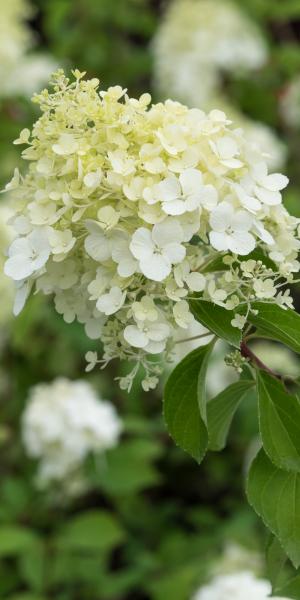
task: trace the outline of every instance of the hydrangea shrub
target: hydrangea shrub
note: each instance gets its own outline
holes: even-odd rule
[[[129,389],[140,368],[144,374],[142,385],[145,390],[155,387],[166,362],[170,361],[180,334],[196,321],[205,326],[208,343],[194,350],[179,363],[169,377],[164,393],[164,414],[168,429],[175,442],[200,462],[208,449],[215,451],[224,447],[232,418],[241,401],[251,401],[256,388],[262,446],[249,472],[248,499],[282,545],[296,568],[300,563],[299,490],[300,454],[300,409],[295,382],[276,374],[254,354],[250,340],[254,337],[270,338],[282,343],[296,353],[300,351],[300,318],[293,309],[293,302],[287,285],[298,279],[299,223],[283,206],[281,193],[289,181],[284,175],[269,172],[262,153],[222,111],[214,110],[208,113],[171,101],[152,105],[149,93],[135,100],[118,86],[98,92],[98,79],[84,80],[84,75],[75,70],[71,81],[59,70],[53,77],[51,92],[45,90],[34,98],[43,113],[31,130],[23,130],[15,143],[27,145],[22,155],[29,165],[24,174],[16,172],[8,187],[15,197],[15,214],[12,220],[17,236],[10,247],[4,272],[15,280],[17,287],[15,313],[19,312],[31,290],[53,296],[56,309],[68,323],[77,320],[84,324],[87,335],[103,343],[103,356],[88,352],[88,371],[98,362],[103,366],[116,357],[131,364],[131,372],[119,382],[124,389]],[[219,337],[233,346],[226,363],[233,364],[242,377],[207,403],[205,387],[206,370],[213,345]]]

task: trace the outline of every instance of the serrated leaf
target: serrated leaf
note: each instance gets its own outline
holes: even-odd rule
[[[200,299],[193,299],[189,301],[191,311],[197,321],[198,321],[219,337],[225,340],[237,348],[239,348],[241,340],[241,331],[230,324],[235,315],[233,311],[224,308],[212,303],[212,302]]]
[[[285,310],[279,306],[275,304],[259,302],[252,303],[252,307],[259,312],[255,316],[251,311],[248,316],[248,321],[258,329],[260,333],[265,335],[286,345],[296,353],[300,353],[300,315],[293,310],[289,308]]]
[[[254,381],[241,380],[232,384],[207,403],[207,421],[209,440],[209,449],[214,450],[221,450],[225,446],[228,433],[233,417],[239,405],[253,387],[254,385]]]
[[[298,568],[300,564],[300,475],[295,472],[290,472],[277,468],[270,460],[262,448],[251,465],[249,473],[247,487],[247,495],[250,503],[266,525],[278,539],[294,566]]]
[[[272,584],[272,586],[275,590],[278,586],[284,570],[285,565],[288,559],[286,554],[283,549],[278,540],[275,536],[271,535],[266,549],[266,554],[267,574],[268,578]]]
[[[165,387],[164,398],[164,417],[169,433],[176,443],[184,450],[190,454],[199,462],[203,459],[208,443],[208,436],[205,424],[201,416],[198,397],[199,389],[199,374],[207,355],[211,353],[212,344],[204,346],[202,346],[188,354],[175,368],[169,377]],[[205,376],[202,369],[202,377]]]
[[[300,472],[300,404],[298,398],[286,392],[282,383],[267,373],[260,371],[257,376],[257,382],[259,406],[259,417],[260,429],[263,445],[266,452],[274,464],[280,468]]]

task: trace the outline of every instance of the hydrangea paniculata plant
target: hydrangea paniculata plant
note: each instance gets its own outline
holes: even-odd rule
[[[178,445],[200,462],[208,450],[216,451],[224,448],[232,419],[241,402],[258,400],[259,427],[262,446],[251,465],[247,485],[248,499],[277,539],[296,570],[300,564],[300,440],[299,436],[300,408],[296,381],[274,371],[253,353],[252,338],[270,338],[286,345],[295,353],[300,353],[300,316],[294,311],[288,285],[298,280],[299,221],[288,213],[282,203],[282,191],[288,183],[287,176],[269,172],[262,151],[220,110],[204,112],[170,100],[152,106],[149,93],[134,100],[119,85],[99,92],[97,79],[87,80],[76,70],[72,82],[60,71],[53,76],[53,92],[45,90],[34,98],[43,113],[31,130],[24,129],[16,143],[26,145],[23,155],[29,166],[23,175],[17,171],[7,188],[15,198],[15,213],[11,221],[17,234],[9,249],[5,271],[17,284],[15,313],[21,310],[31,290],[53,296],[56,309],[68,323],[77,320],[84,324],[87,335],[103,342],[103,358],[92,352],[87,353],[88,369],[118,357],[133,364],[131,372],[120,380],[121,388],[129,389],[140,366],[144,369],[143,389],[153,388],[166,361],[172,361],[175,342],[182,339],[182,331],[190,331],[195,319],[208,329],[199,336],[209,336],[209,342],[190,352],[169,375],[164,394],[164,417],[170,434]],[[234,367],[241,377],[211,399],[206,394],[207,369],[214,344],[219,337],[233,348],[225,362]]]

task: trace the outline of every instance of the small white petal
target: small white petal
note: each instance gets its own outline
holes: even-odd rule
[[[155,322],[150,325],[147,333],[148,337],[151,341],[155,341],[159,342],[162,341],[168,337],[170,332],[170,328],[167,324],[159,322]]]
[[[22,280],[30,276],[34,271],[33,265],[26,255],[18,254],[9,258],[8,258],[5,264],[4,269],[4,273],[9,277],[16,281]]]
[[[232,227],[234,230],[241,231],[248,231],[252,225],[253,221],[253,217],[250,213],[243,210],[238,210],[234,215],[232,221]]]
[[[268,205],[273,206],[281,204],[282,200],[281,192],[277,191],[271,191],[257,185],[255,189],[257,197],[264,203]]]
[[[181,190],[180,185],[176,177],[167,178],[157,185],[157,190],[156,195],[159,200],[166,202],[171,202],[177,198],[180,198],[181,194]]]
[[[157,354],[161,353],[165,349],[166,343],[166,341],[157,342],[153,341],[149,341],[146,347],[145,348],[146,352],[150,354]]]
[[[177,199],[172,202],[163,202],[162,205],[162,209],[167,215],[176,216],[184,214],[187,210],[186,203],[184,200]]]
[[[124,337],[125,339],[131,346],[139,348],[145,348],[147,345],[149,340],[148,339],[147,335],[137,327],[133,325],[130,325],[125,328],[124,333]]]
[[[152,234],[153,241],[157,244],[158,247],[162,247],[169,243],[176,242],[181,242],[183,238],[183,231],[180,225],[176,219],[167,218],[162,222],[157,224],[153,227]]]
[[[190,272],[186,277],[186,282],[188,286],[192,291],[199,292],[204,290],[205,288],[206,283],[206,279],[203,274],[196,272]]]
[[[184,171],[179,178],[182,188],[184,195],[196,194],[203,185],[202,176],[201,172],[195,169],[191,168]]]
[[[279,191],[283,189],[288,185],[289,181],[288,177],[284,175],[278,173],[274,173],[269,175],[265,177],[262,183],[262,185],[271,191]]]
[[[98,233],[94,233],[87,236],[85,240],[84,245],[86,252],[96,261],[100,262],[108,260],[111,256],[111,249],[108,238],[103,234],[99,231]]]
[[[246,255],[253,251],[255,247],[255,239],[252,234],[242,231],[244,232],[235,231],[232,235],[228,236],[229,240],[228,241],[228,249],[237,254],[242,255]]]
[[[174,242],[174,243],[167,244],[163,249],[163,256],[168,258],[171,263],[174,264],[180,263],[184,259],[186,254],[186,250],[185,247],[180,244]]]
[[[210,231],[209,236],[210,242],[213,247],[214,248],[219,251],[224,251],[228,249],[228,245],[227,234],[223,232]]]
[[[152,240],[151,231],[143,227],[137,229],[133,235],[130,244],[130,249],[135,258],[139,260],[143,260],[150,259],[152,255],[154,249],[154,245]]]
[[[219,232],[224,232],[231,224],[234,213],[233,207],[227,202],[223,201],[211,212],[209,221],[211,226],[214,231]]]
[[[140,260],[140,268],[143,274],[150,279],[154,281],[162,281],[170,274],[171,270],[171,262],[165,257],[159,254],[153,254],[150,259]]]

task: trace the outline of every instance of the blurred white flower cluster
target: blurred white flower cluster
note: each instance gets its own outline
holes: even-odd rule
[[[75,319],[84,324],[90,338],[101,338],[104,345],[103,364],[116,357],[134,362],[132,372],[119,383],[129,389],[140,364],[145,369],[144,390],[155,387],[162,366],[151,359],[151,355],[163,353],[163,360],[168,359],[174,345],[174,332],[188,328],[193,321],[187,300],[195,293],[228,309],[244,306],[244,315],[233,320],[233,325],[242,328],[253,300],[258,299],[291,306],[290,292],[281,290],[282,282],[291,281],[299,266],[297,259],[299,244],[297,234],[298,220],[290,216],[282,204],[281,190],[288,184],[287,178],[279,174],[270,174],[261,154],[243,136],[222,111],[214,110],[208,114],[171,101],[150,106],[150,94],[143,94],[138,100],[131,98],[118,86],[98,92],[98,79],[85,81],[77,70],[73,83],[60,70],[54,77],[54,93],[44,91],[35,98],[43,113],[31,131],[24,129],[15,144],[27,144],[22,156],[30,164],[24,177],[17,171],[7,188],[15,196],[16,208],[13,223],[18,236],[10,247],[5,272],[18,284],[15,313],[20,311],[31,288],[54,296],[56,310],[70,323]],[[262,260],[246,256],[256,249],[274,261],[274,270],[267,268]],[[208,269],[217,257],[223,258],[224,268]],[[97,353],[88,353],[89,369],[98,361]]]
[[[11,243],[13,236],[13,230],[7,223],[11,215],[10,209],[7,203],[2,201],[0,204],[0,295],[1,299],[0,312],[0,327],[6,325],[8,320],[12,317],[12,312],[14,297],[14,285],[12,281],[8,276],[4,274],[4,263],[5,265],[7,247]]]
[[[260,31],[243,10],[236,3],[226,0],[175,0],[169,6],[153,41],[154,69],[154,85],[162,97],[171,97],[185,103],[191,107],[198,107],[207,110],[217,107],[225,111],[227,115],[235,121],[236,125],[243,127],[247,138],[261,148],[266,157],[268,165],[272,168],[280,168],[285,163],[286,149],[271,129],[263,124],[254,122],[231,106],[222,93],[222,88],[224,75],[233,72],[245,73],[262,67],[268,61],[268,50]]]
[[[155,77],[157,87],[163,94],[167,93],[192,106],[202,106],[207,104],[220,86],[222,72],[241,71],[247,71],[260,68],[266,63],[268,56],[268,51],[262,36],[256,26],[238,6],[228,0],[176,0],[171,3],[162,23],[157,32],[153,45],[153,49],[155,60]]]
[[[60,378],[48,384],[40,384],[32,388],[22,419],[22,436],[27,455],[40,461],[37,480],[40,486],[44,486],[53,481],[60,481],[65,484],[69,479],[76,478],[83,462],[90,452],[101,453],[117,444],[122,428],[121,422],[112,404],[99,398],[89,383],[82,381],[72,381]]]
[[[296,129],[300,129],[300,76],[295,76],[286,87],[283,92],[280,99],[280,107],[282,116],[286,124]]]
[[[242,571],[226,575],[221,575],[216,577],[207,585],[203,587],[193,596],[193,600],[268,600],[272,590],[269,582],[265,580],[256,578],[251,572],[246,571]],[[274,597],[273,600],[289,600],[282,598]]]
[[[27,0],[10,0],[7,2],[2,2],[1,7],[0,34],[0,75],[1,81],[0,92],[0,96],[31,95],[34,91],[39,90],[48,78],[55,67],[55,62],[49,57],[45,55],[26,53],[34,46],[34,41],[32,33],[26,21],[32,16],[32,10]]]

